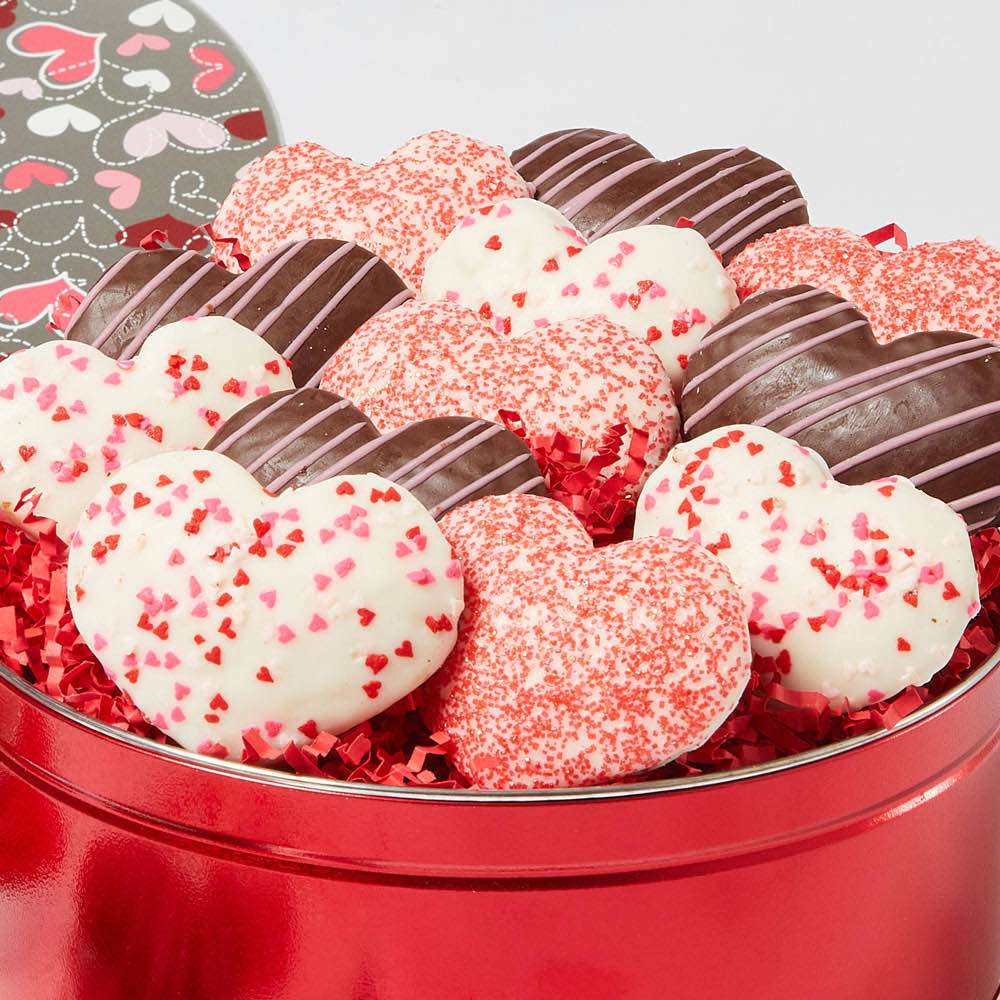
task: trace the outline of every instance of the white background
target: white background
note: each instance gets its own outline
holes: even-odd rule
[[[311,138],[358,160],[373,161],[413,135],[438,127],[463,132],[512,149],[547,131],[586,125],[630,133],[662,158],[712,146],[748,145],[791,168],[808,199],[813,222],[867,231],[894,220],[907,229],[912,242],[980,236],[1000,245],[1000,2],[996,0],[892,0],[763,0],[679,2],[628,0],[202,0],[202,5],[241,42],[271,89],[288,141]]]

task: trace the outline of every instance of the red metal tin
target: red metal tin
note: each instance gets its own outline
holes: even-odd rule
[[[991,1000],[1000,974],[1000,655],[963,683],[892,730],[745,772],[619,788],[487,794],[354,786],[267,772],[156,746],[78,716],[0,670],[0,996],[5,1000],[257,1000],[589,997],[693,1000]]]

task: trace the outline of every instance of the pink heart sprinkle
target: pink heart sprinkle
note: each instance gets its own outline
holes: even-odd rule
[[[397,541],[395,549],[395,554],[397,558],[403,558],[411,554],[413,550],[405,543],[401,541]]]
[[[156,667],[161,666],[161,662],[158,656],[154,652],[150,651],[145,654],[144,665]]]
[[[180,664],[180,660],[178,656],[172,652],[168,652],[165,657],[164,662],[164,667],[170,671]]]
[[[259,593],[259,599],[269,608],[273,609],[276,602],[276,593],[275,589]]]
[[[171,553],[168,560],[168,565],[175,566],[184,564],[185,560],[183,554],[178,549],[174,548]]]
[[[624,255],[628,255],[635,251],[635,246],[625,240],[619,244],[619,248]]]
[[[450,302],[455,302],[459,301],[460,296],[458,292],[453,290],[446,291],[446,300]]]
[[[105,384],[114,385],[120,385],[121,381],[121,375],[117,372],[113,372],[105,377],[103,381]]]
[[[370,535],[370,531],[367,523],[361,522],[354,530],[354,535],[360,538],[368,538]]]
[[[88,357],[78,357],[71,362],[71,365],[78,370],[83,371],[88,367],[89,361]]]
[[[202,587],[198,581],[193,575],[189,579],[189,593],[192,598],[199,596],[202,591]]]
[[[648,291],[649,298],[654,299],[666,296],[666,290],[660,283],[654,283]]]
[[[511,210],[510,206],[506,204],[503,204],[499,206],[496,214],[498,218],[502,218],[507,216],[511,214]]]
[[[598,274],[593,283],[593,287],[601,288],[608,287],[610,283],[610,280],[605,272],[602,272]]]
[[[172,507],[169,501],[165,501],[154,508],[155,513],[163,517],[169,517],[172,512]]]
[[[206,602],[198,602],[192,609],[190,613],[194,617],[203,618],[207,617],[208,613]]]
[[[175,682],[175,699],[180,701],[192,692],[190,687],[179,682]]]
[[[99,634],[95,634],[94,639],[94,644],[95,650],[99,651],[107,646],[107,640],[103,636]]]
[[[71,348],[63,344],[58,344],[56,348],[56,355],[59,360],[73,353]]]
[[[0,396],[1,396],[9,400],[13,399],[15,390],[13,382],[0,391]]]
[[[570,283],[563,288],[561,293],[563,297],[571,296],[575,296],[579,294],[579,287],[574,283]]]
[[[335,572],[342,578],[349,574],[354,569],[356,564],[352,557],[347,557],[336,564],[335,568]]]
[[[627,300],[627,295],[624,293],[611,293],[611,300],[617,308],[623,308]]]
[[[326,630],[328,627],[328,623],[324,618],[317,614],[313,614],[309,624],[309,630],[312,632],[316,632]]]
[[[277,634],[278,640],[283,644],[287,644],[296,638],[295,632],[286,624],[281,624],[278,629]]]
[[[461,566],[459,562],[454,560],[449,563],[446,572],[446,577],[450,579],[457,579],[461,578],[462,574]]]
[[[878,606],[870,600],[866,600],[864,604],[864,614],[866,619],[870,619],[879,616],[880,612]]]
[[[184,721],[186,717],[184,713],[179,706],[175,706],[171,712],[170,716],[173,721],[180,722]]]
[[[761,574],[761,579],[762,579],[768,582],[777,582],[778,578],[777,570],[775,565],[771,564]]]
[[[332,582],[332,578],[324,574],[314,574],[314,583],[318,591],[323,591]]]
[[[781,616],[781,620],[784,628],[787,630],[791,629],[800,618],[800,614],[796,612],[789,613],[783,613]]]
[[[283,723],[271,720],[265,721],[265,729],[268,736],[272,739],[276,737],[283,727]]]
[[[412,571],[407,574],[407,578],[418,585],[426,585],[433,584],[436,579],[429,569],[425,567],[417,571]]]
[[[336,537],[336,532],[331,529],[323,528],[319,533],[321,542],[325,544],[332,539]]]

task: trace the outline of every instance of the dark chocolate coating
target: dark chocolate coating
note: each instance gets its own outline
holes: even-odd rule
[[[176,250],[134,251],[108,271],[82,303],[68,329],[67,338],[88,343],[114,358],[132,358],[154,328],[193,315],[224,315],[257,332],[290,361],[296,386],[316,382],[327,360],[369,317],[410,297],[406,285],[387,264],[355,244],[332,239],[313,239],[287,244],[240,275],[233,275],[194,252]]]
[[[510,160],[525,180],[535,186],[535,198],[560,209],[589,240],[611,232],[646,224],[675,225],[679,218],[689,219],[727,263],[746,246],[770,231],[809,222],[805,199],[790,173],[773,161],[747,148],[702,150],[663,162],[629,136],[596,129],[572,129],[546,134],[513,152]]]
[[[374,473],[408,488],[438,519],[458,504],[491,495],[522,492],[546,495],[540,470],[524,441],[512,432],[488,421],[465,417],[441,417],[415,422],[398,431],[382,436],[360,410],[339,396],[320,389],[306,388],[274,394],[255,401],[233,415],[205,447],[226,455],[249,470],[261,484],[275,492],[316,482],[336,475]]]
[[[790,289],[764,291],[746,301],[707,334],[701,346],[690,358],[681,400],[685,437],[694,437],[733,423],[759,424],[789,436],[822,455],[839,481],[854,485],[892,475],[910,477],[921,490],[952,504],[972,527],[984,527],[1000,518],[1000,345],[961,332],[921,332],[880,346],[863,314],[833,293],[802,285]]]

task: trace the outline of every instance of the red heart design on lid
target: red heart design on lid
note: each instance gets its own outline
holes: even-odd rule
[[[41,22],[26,25],[12,33],[8,39],[8,46],[16,53],[26,56],[48,56],[39,72],[40,78],[51,87],[59,89],[71,89],[89,81],[98,75],[100,68],[100,46],[106,35],[102,33],[93,34],[52,22]]]

